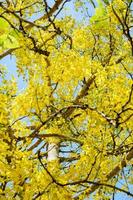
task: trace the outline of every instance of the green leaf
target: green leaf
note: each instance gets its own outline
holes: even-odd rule
[[[9,34],[7,38],[4,42],[4,43],[3,47],[6,48],[15,48],[19,46],[19,44],[16,38]]]
[[[19,35],[16,30],[11,29],[11,28],[7,21],[2,18],[0,18],[0,46],[5,49],[8,48],[15,48],[19,46],[18,40],[19,36]]]
[[[7,21],[0,17],[0,33],[4,32],[3,33],[3,34],[7,31],[9,31],[10,26]]]
[[[95,23],[99,23],[99,25],[101,25],[101,21],[103,20],[102,24],[103,22],[104,24],[104,20],[106,17],[106,8],[101,0],[97,0],[98,6],[99,7],[96,7],[94,16],[91,17],[90,21],[92,24]],[[98,27],[98,24],[97,25]]]
[[[0,36],[0,46],[3,46],[4,43],[7,39],[8,34],[4,34]]]

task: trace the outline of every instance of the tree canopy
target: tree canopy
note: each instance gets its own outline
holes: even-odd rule
[[[97,200],[115,199],[116,194],[120,192],[133,198],[133,193],[131,190],[133,182],[133,103],[133,65],[133,4],[132,0],[101,0],[95,1],[82,0],[3,0],[0,4],[0,60],[9,55],[13,56],[16,60],[16,65],[18,77],[22,76],[26,85],[24,91],[19,91],[18,82],[18,78],[7,79],[6,73],[11,70],[2,65],[0,67],[0,161],[0,199],[48,200],[93,199]]]

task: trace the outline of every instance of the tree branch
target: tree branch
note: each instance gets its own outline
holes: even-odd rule
[[[14,51],[20,48],[21,47],[19,47],[15,48],[9,49],[5,51],[1,54],[0,55],[0,60],[10,54]]]
[[[106,180],[107,181],[108,181],[114,177],[114,176],[118,175],[118,174],[123,168],[127,166],[127,162],[131,160],[133,157],[133,147],[127,155],[126,158],[123,159],[111,172],[107,174],[105,178]],[[89,192],[86,192],[86,195],[88,195],[92,193],[99,188],[100,185],[93,185],[90,189]],[[99,181],[99,184],[100,184],[101,181]],[[132,195],[133,197],[133,194]]]
[[[34,23],[40,20],[44,20],[48,18],[49,15],[49,17],[52,16],[53,13],[57,11],[59,7],[63,2],[63,0],[56,0],[55,3],[48,13],[44,14],[44,15],[33,22]],[[33,24],[30,24],[28,25],[24,28],[29,29],[33,27]]]

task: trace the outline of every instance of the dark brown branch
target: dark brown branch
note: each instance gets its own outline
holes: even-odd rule
[[[17,14],[16,13],[16,12],[9,9],[2,5],[4,4],[1,4],[0,6],[0,7],[4,9],[7,13],[9,13],[13,15],[18,19],[23,22],[27,23],[33,27],[36,26],[34,27],[40,28],[44,30],[46,30],[46,27],[45,27],[38,25],[37,24],[26,19],[25,19]]]
[[[44,14],[43,16],[38,19],[34,21],[34,23],[38,21],[47,19],[48,15],[50,18],[54,13],[55,12],[57,11],[59,7],[63,2],[63,0],[56,0],[55,3],[48,13]],[[34,26],[31,24],[27,26],[26,25],[26,29],[32,28]]]
[[[38,153],[38,158],[41,165],[47,173],[51,178],[53,182],[54,183],[58,185],[59,186],[64,186],[62,187],[67,186],[78,185],[82,183],[88,183],[94,185],[91,187],[95,187],[97,188],[101,186],[109,187],[110,188],[115,189],[128,195],[133,197],[133,194],[128,191],[125,190],[117,187],[110,184],[108,184],[100,182],[89,181],[87,180],[86,179],[72,182],[68,182],[63,184],[55,179],[53,176],[44,165],[42,162],[41,158],[40,157]],[[87,192],[89,194],[92,192],[89,192],[91,191]],[[78,199],[78,197],[77,197],[73,199]]]
[[[95,75],[91,77],[86,81],[86,82],[83,87],[81,91],[74,101],[73,100],[73,104],[78,104],[80,99],[81,99],[86,96],[90,87],[93,83],[95,79]],[[64,118],[66,118],[70,116],[73,112],[75,109],[74,107],[70,107],[70,109],[69,107],[63,115]]]
[[[86,109],[89,107],[86,105],[71,105],[69,106],[63,107],[63,108],[52,114],[42,123],[41,124],[41,125],[36,128],[31,134],[30,137],[32,137],[36,136],[36,132],[37,134],[39,130],[45,125],[51,121],[54,120],[55,117],[60,114],[61,115],[62,115],[69,109],[74,109],[78,108],[82,109]]]
[[[105,178],[106,178],[107,182],[108,181],[114,177],[114,176],[118,175],[121,170],[122,169],[127,166],[128,161],[130,161],[133,157],[133,150],[132,148],[128,154],[127,154],[126,158],[121,161],[112,171],[111,169],[111,172],[107,174]],[[88,195],[92,193],[99,188],[100,185],[94,185],[90,188],[89,192],[86,193],[86,195]],[[130,195],[133,196],[133,194]],[[101,182],[100,180],[99,183]]]
[[[133,41],[132,37],[130,33],[130,30],[125,20],[123,22],[122,20],[112,5],[112,10],[114,14],[118,20],[120,24],[122,27],[123,34],[125,35],[129,42],[131,46],[131,47],[132,57],[133,55]]]
[[[15,48],[9,49],[5,51],[1,54],[0,55],[0,60],[10,54],[16,50],[20,48],[21,47],[19,47]]]
[[[40,197],[46,192],[49,187],[53,182],[50,182],[45,188],[44,190],[40,192],[40,191],[32,197],[32,200],[35,200]]]
[[[133,85],[132,83],[131,88],[128,100],[127,101],[122,107],[122,112],[126,106],[130,103],[133,91]]]
[[[127,119],[122,122],[119,122],[119,118],[120,119],[122,114],[127,111],[130,110],[132,110],[132,108],[126,108],[126,107],[130,102],[132,97],[133,89],[133,85],[132,83],[131,88],[128,100],[126,102],[122,107],[121,111],[118,113],[117,112],[117,116],[115,120],[116,122],[116,128],[121,124],[127,122],[133,115],[132,113],[128,118],[127,116]]]
[[[59,138],[63,140],[72,141],[80,144],[83,145],[82,141],[79,140],[75,138],[63,135],[61,135],[54,133],[50,133],[52,134],[39,134],[35,136],[33,135],[27,136],[30,138],[34,138],[35,137],[40,139],[44,139],[50,137],[55,137]]]

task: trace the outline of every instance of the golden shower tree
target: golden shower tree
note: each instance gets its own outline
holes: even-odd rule
[[[133,194],[130,189],[133,183],[132,159],[133,157],[133,138],[132,134],[133,126],[133,103],[132,99],[133,87],[132,63],[133,59],[133,21],[132,15],[133,5],[132,0],[101,0],[97,1],[63,0],[50,1],[46,0],[5,0],[0,3],[0,60],[9,55],[13,55],[16,61],[18,76],[22,76],[26,84],[25,89],[20,92],[17,86],[18,79],[7,80],[5,67],[1,65],[0,74],[0,174],[0,199],[17,199],[32,200],[39,199],[43,200],[84,199],[88,198],[101,199],[114,199],[116,193],[121,192],[133,198]],[[90,17],[90,9],[94,10],[93,15]],[[122,186],[118,183],[122,179]],[[75,14],[74,11],[78,13],[79,17]],[[71,5],[69,11],[67,8]]]

